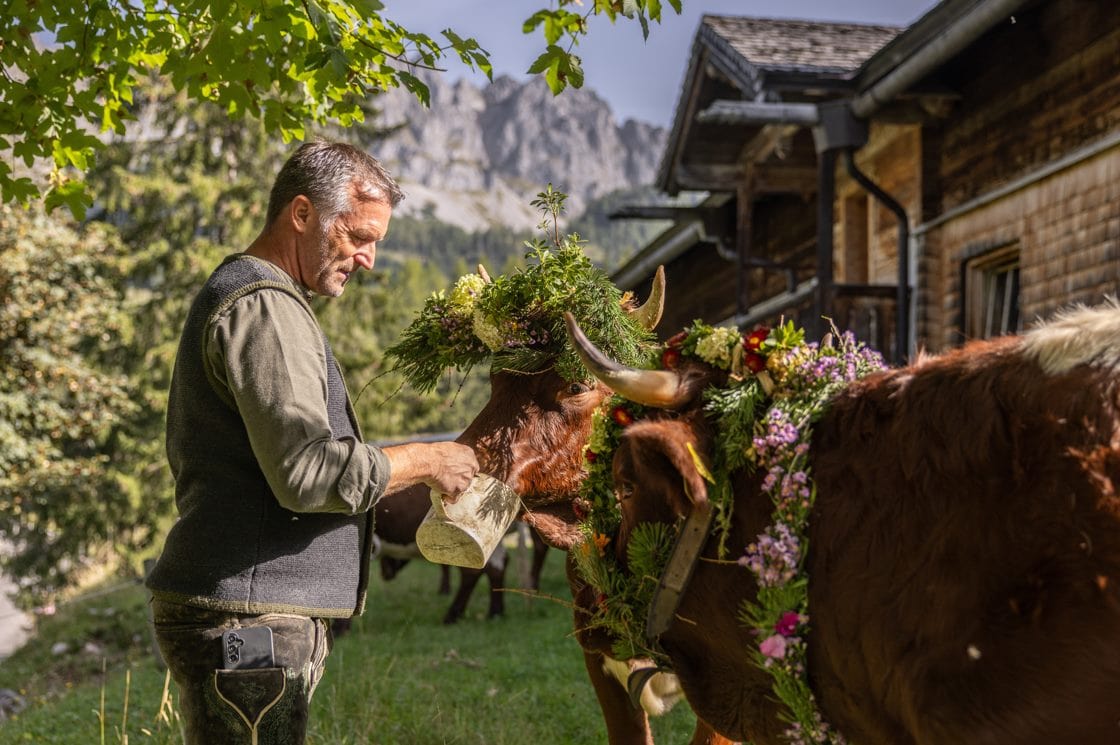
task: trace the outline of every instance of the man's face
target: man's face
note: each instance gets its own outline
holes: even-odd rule
[[[308,225],[305,248],[301,253],[301,272],[306,287],[316,294],[333,297],[340,296],[351,274],[359,269],[371,269],[375,262],[377,242],[383,239],[387,232],[393,207],[382,201],[359,200],[352,195],[349,209],[338,216],[329,227],[323,225],[316,216]]]

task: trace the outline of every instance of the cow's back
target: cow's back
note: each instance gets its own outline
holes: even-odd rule
[[[1120,743],[1120,739],[1120,575],[1120,449],[1116,371],[1082,364],[1046,374],[1018,339],[981,343],[858,383],[838,398],[816,427],[812,453],[818,496],[810,532],[810,609],[814,631],[809,655],[816,690],[829,719],[855,743]]]

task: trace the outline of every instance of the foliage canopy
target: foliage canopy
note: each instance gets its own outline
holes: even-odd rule
[[[476,41],[445,29],[440,40],[407,29],[386,17],[380,0],[269,0],[259,3],[240,3],[229,0],[100,0],[51,2],[12,0],[6,10],[7,23],[0,33],[0,156],[0,202],[29,202],[42,194],[48,209],[64,204],[79,217],[92,202],[83,178],[110,131],[123,136],[129,121],[135,130],[135,93],[161,77],[192,100],[216,103],[232,118],[253,117],[286,142],[304,138],[308,123],[346,126],[363,121],[363,106],[372,94],[403,85],[426,104],[429,90],[414,73],[418,69],[436,69],[451,57],[490,76],[490,56]],[[528,72],[544,75],[553,92],[582,85],[583,74],[575,46],[587,34],[590,15],[638,19],[647,35],[649,20],[661,21],[662,0],[555,0],[552,8],[535,11],[523,24],[523,33],[542,33],[547,46]],[[49,171],[45,187],[33,175],[45,165]],[[679,14],[681,0],[667,0]]]

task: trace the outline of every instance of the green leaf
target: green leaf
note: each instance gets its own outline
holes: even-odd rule
[[[527,71],[528,74],[538,74],[548,69],[556,69],[558,65],[558,59],[566,53],[556,45],[549,45],[546,49],[530,66]]]
[[[549,11],[545,10],[539,10],[523,22],[522,30],[524,34],[530,34],[547,19],[550,15]]]
[[[60,206],[66,206],[77,220],[84,220],[86,209],[93,204],[92,196],[88,194],[85,183],[74,179],[69,179],[50,189],[45,195],[44,202],[46,209],[50,211]]]
[[[415,76],[405,71],[399,71],[398,75],[401,81],[409,91],[413,93],[424,107],[430,107],[430,92],[428,86],[421,80]]]

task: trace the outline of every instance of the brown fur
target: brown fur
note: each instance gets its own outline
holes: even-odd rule
[[[819,490],[809,533],[810,616],[809,659],[811,682],[827,720],[859,745],[1051,745],[1056,742],[1101,745],[1120,742],[1120,546],[1120,382],[1115,371],[1081,365],[1048,377],[1014,338],[980,343],[863,380],[839,396],[816,426],[810,459]],[[672,626],[661,638],[694,711],[724,735],[762,745],[783,743],[768,676],[758,670],[747,654],[756,641],[736,618],[742,602],[757,590],[747,569],[718,561],[709,545]],[[629,497],[622,503],[624,535],[639,520],[673,521],[688,510],[678,458],[673,455],[688,440],[702,447],[714,436],[696,401],[690,411],[629,427],[616,454],[615,475]],[[741,472],[736,475],[731,560],[769,524],[771,507],[756,478]]]

